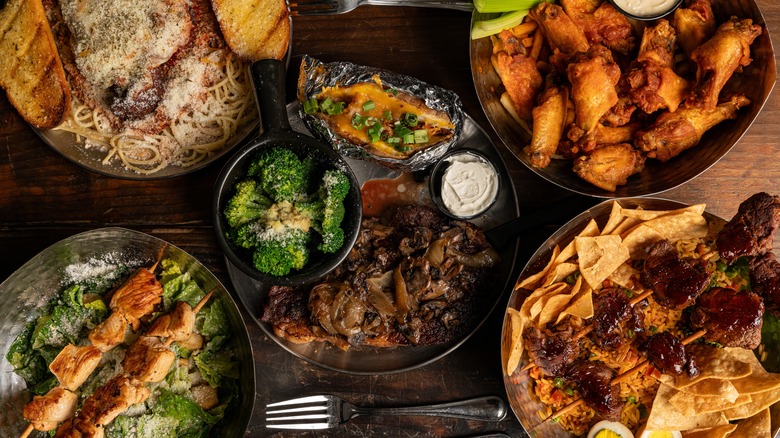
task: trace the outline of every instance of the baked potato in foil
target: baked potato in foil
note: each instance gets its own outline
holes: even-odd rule
[[[463,124],[462,106],[459,97],[453,92],[421,81],[417,79],[380,69],[343,62],[324,63],[305,54],[302,61],[298,83],[297,97],[300,103],[299,113],[306,126],[314,136],[332,145],[338,151],[349,158],[371,160],[385,166],[407,172],[421,170],[436,162],[458,140]]]

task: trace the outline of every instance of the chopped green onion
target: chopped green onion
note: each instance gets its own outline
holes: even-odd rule
[[[471,39],[478,39],[499,33],[503,30],[509,29],[522,23],[523,20],[530,10],[525,9],[504,14],[497,18],[475,22],[471,32]]]
[[[412,147],[410,146],[396,146],[395,149],[401,152],[408,152],[412,150]]]
[[[394,136],[390,136],[392,137],[388,137],[387,141],[389,144],[396,145],[400,145],[400,144],[402,140],[400,137]]]
[[[423,129],[421,130],[415,130],[414,133],[414,142],[417,143],[427,143],[429,140],[428,135],[428,131]]]
[[[367,101],[362,104],[362,107],[364,111],[369,111],[374,109],[375,108],[375,104],[374,101],[370,100]]]
[[[353,116],[352,121],[352,125],[355,129],[359,129],[364,125],[365,119],[359,113],[355,113]]]
[[[378,142],[381,138],[381,134],[384,129],[382,125],[378,123],[375,123],[369,127],[366,131],[369,137],[371,143]]]
[[[414,127],[417,126],[418,122],[418,117],[416,114],[412,113],[404,113],[402,117],[403,123],[410,127]]]
[[[574,391],[573,388],[569,387],[566,387],[564,390],[564,392],[565,394],[570,396],[574,395]]]
[[[370,116],[369,116],[364,119],[364,124],[369,127],[376,126],[374,125],[379,125],[379,121],[376,117]]]
[[[634,330],[628,330],[626,334],[628,339],[633,339],[635,334]]]
[[[314,98],[310,98],[305,101],[303,105],[304,112],[307,114],[313,114],[319,109],[319,105],[317,100]]]
[[[415,142],[415,137],[413,133],[410,133],[403,136],[402,136],[404,145],[405,144],[414,144]]]
[[[627,402],[633,404],[637,403],[636,402],[636,398],[634,396],[630,396],[627,398]]]
[[[344,102],[333,102],[330,98],[326,98],[320,105],[323,112],[329,115],[334,115],[342,113],[344,108]]]
[[[649,328],[650,333],[652,334],[656,334],[658,332],[658,328],[656,326],[652,325]]]
[[[396,126],[394,129],[394,135],[399,137],[403,137],[409,134],[413,134],[413,131],[405,126]]]
[[[565,383],[563,379],[559,377],[557,377],[553,379],[553,385],[557,388],[561,388],[563,387]]]
[[[396,96],[398,94],[398,90],[397,90],[393,88],[386,89],[388,90],[386,91],[390,93],[394,96]]]
[[[389,110],[385,110],[384,113],[384,119],[387,121],[391,121],[392,119],[392,112]]]
[[[625,289],[625,288],[623,289],[625,293],[629,299],[633,297],[633,291],[629,290],[631,289]]]

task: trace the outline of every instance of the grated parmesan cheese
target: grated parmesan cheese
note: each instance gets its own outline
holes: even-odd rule
[[[61,7],[63,18],[73,37],[73,48],[76,64],[84,76],[95,86],[104,90],[115,85],[126,86],[143,78],[146,71],[167,62],[176,51],[190,39],[192,24],[186,3],[180,0],[110,0],[61,0]]]

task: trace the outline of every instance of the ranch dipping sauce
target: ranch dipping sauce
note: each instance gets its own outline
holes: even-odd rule
[[[493,203],[497,196],[499,182],[498,175],[493,165],[479,156],[469,153],[461,153],[445,158],[447,166],[442,176],[441,185],[441,200],[445,207],[452,215],[464,218],[471,217],[486,211]]]
[[[666,13],[676,6],[680,2],[677,0],[613,0],[613,4],[627,13],[637,17],[644,18],[657,17]]]

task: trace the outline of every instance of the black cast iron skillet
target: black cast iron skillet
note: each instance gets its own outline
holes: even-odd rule
[[[310,283],[320,278],[332,270],[344,260],[357,239],[362,217],[362,203],[359,183],[346,161],[331,147],[313,138],[293,131],[287,118],[285,95],[285,64],[278,60],[261,60],[250,65],[250,75],[254,86],[260,114],[262,133],[239,150],[225,165],[216,181],[212,203],[212,217],[218,242],[230,262],[248,276],[265,284],[296,285]],[[255,154],[264,148],[284,147],[293,151],[301,157],[311,156],[317,164],[317,169],[322,172],[328,169],[340,169],[346,172],[351,182],[351,187],[345,202],[346,213],[342,224],[345,234],[344,244],[338,252],[331,254],[323,254],[313,249],[311,259],[303,269],[282,278],[264,274],[251,267],[251,252],[235,246],[226,238],[227,224],[222,213],[236,183],[245,178],[248,166]]]

